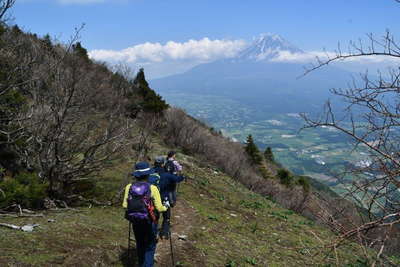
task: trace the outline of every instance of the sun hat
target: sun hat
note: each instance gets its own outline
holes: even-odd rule
[[[150,167],[149,163],[145,162],[137,162],[134,167],[135,171],[131,174],[136,177],[140,177],[142,176],[151,174],[155,172],[155,170],[151,168]]]

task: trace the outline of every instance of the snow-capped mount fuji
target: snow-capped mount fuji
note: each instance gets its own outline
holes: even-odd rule
[[[151,81],[151,86],[163,96],[171,104],[187,108],[191,105],[195,106],[199,103],[180,100],[190,95],[192,100],[207,96],[233,100],[247,106],[262,115],[266,112],[280,112],[291,113],[320,111],[326,100],[332,97],[328,89],[346,86],[347,82],[350,77],[348,72],[329,66],[298,79],[304,72],[304,63],[282,60],[281,54],[299,54],[304,52],[278,35],[262,34],[247,47],[239,53],[235,57],[216,61],[199,65],[184,73],[154,80]]]
[[[279,35],[267,33],[259,34],[259,37],[254,40],[251,45],[250,45],[238,54],[234,59],[241,60],[253,60],[257,61],[264,60],[269,60],[278,57],[280,53],[284,51],[292,53],[305,53],[300,49],[291,44]]]

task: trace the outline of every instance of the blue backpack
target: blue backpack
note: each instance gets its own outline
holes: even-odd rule
[[[174,163],[173,160],[167,160],[164,167],[165,171],[171,174],[176,174],[176,168]]]
[[[148,181],[151,185],[155,185],[160,191],[160,176],[157,172],[152,174],[149,177]]]
[[[146,221],[151,222],[155,222],[157,221],[154,210],[154,206],[153,202],[151,198],[151,193],[150,184],[147,182],[137,182],[132,184],[129,190],[127,202],[128,202],[128,207],[125,216],[126,219],[132,222]]]

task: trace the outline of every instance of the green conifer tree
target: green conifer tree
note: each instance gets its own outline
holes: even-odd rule
[[[141,107],[143,111],[148,112],[161,113],[169,107],[169,105],[164,101],[160,95],[156,94],[156,92],[150,88],[148,83],[145,78],[144,70],[142,67],[137,74],[135,80],[134,78],[133,84],[136,89],[138,94],[142,97],[143,97],[143,102],[141,103]]]
[[[271,147],[267,147],[264,152],[264,157],[267,161],[274,162],[274,157]]]
[[[44,44],[47,48],[52,48],[52,43],[51,38],[49,34],[46,34],[43,38],[42,40]]]
[[[91,61],[89,59],[88,53],[86,49],[82,46],[80,42],[78,42],[72,46],[74,53],[87,62]]]
[[[259,164],[262,162],[262,158],[260,154],[260,152],[257,146],[255,144],[252,136],[251,134],[247,137],[246,142],[245,150],[249,156],[250,159],[253,164]]]
[[[21,34],[23,33],[21,29],[20,29],[18,25],[15,25],[11,27],[11,31],[16,35]]]

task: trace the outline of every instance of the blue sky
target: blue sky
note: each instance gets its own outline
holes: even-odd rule
[[[400,13],[400,4],[393,0],[337,0],[333,1],[323,0],[220,0],[18,0],[12,11],[16,23],[24,29],[42,35],[47,33],[62,40],[67,40],[72,33],[74,28],[82,23],[86,24],[81,36],[82,44],[91,51],[96,50],[118,51],[146,43],[165,45],[169,41],[182,45],[190,40],[200,41],[207,37],[211,42],[202,42],[203,46],[221,45],[212,42],[216,40],[229,40],[233,42],[229,47],[241,44],[235,40],[251,41],[252,37],[264,32],[269,32],[278,34],[305,51],[315,51],[324,49],[333,50],[339,42],[343,43],[363,37],[368,33],[382,35],[387,28],[400,38],[400,23],[398,17]],[[201,61],[180,57],[178,64],[185,65],[181,71]],[[174,60],[157,59],[160,68],[174,69]],[[164,75],[162,70],[155,72],[154,76]],[[210,60],[220,52],[213,50]]]

